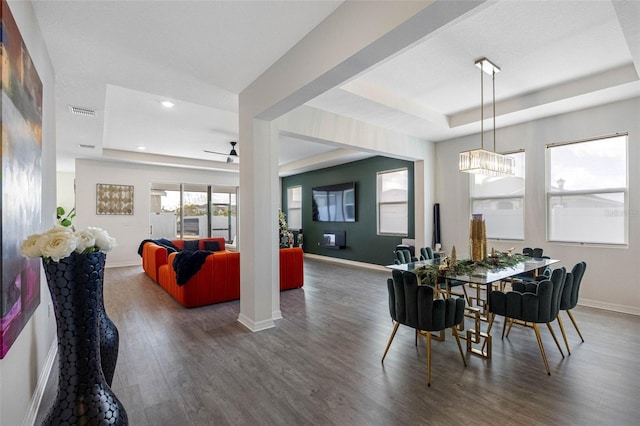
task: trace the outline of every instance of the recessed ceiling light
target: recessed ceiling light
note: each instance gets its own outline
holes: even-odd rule
[[[161,104],[166,108],[170,108],[174,107],[175,104],[173,102],[169,101],[162,101]]]
[[[144,150],[147,148],[144,146],[137,146],[137,149],[140,150]]]

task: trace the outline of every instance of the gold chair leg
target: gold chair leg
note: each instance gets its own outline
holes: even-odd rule
[[[400,323],[398,322],[396,322],[394,326],[394,328],[390,337],[381,361],[382,362],[383,362],[389,349],[392,342],[394,338]]]
[[[582,342],[584,342],[584,339],[574,318],[570,310],[568,310],[566,311],[570,318],[575,328],[578,333],[579,337],[580,337]]]
[[[452,331],[455,337],[458,347],[463,363],[465,367],[467,366],[462,347],[460,342],[459,335],[457,331],[456,326],[452,326]]]
[[[488,327],[486,333],[489,334],[493,325],[495,318],[496,315],[495,314],[491,314],[491,319],[490,319]]]
[[[553,330],[550,323],[547,323],[547,326],[563,358],[565,358],[564,354]]]
[[[506,335],[507,339],[508,338],[511,330],[514,323],[514,321],[512,320],[509,321],[509,325]]]
[[[431,334],[432,333],[428,332],[425,334],[426,338],[426,347],[427,351],[426,352],[427,370],[428,386],[430,386],[431,376]]]
[[[550,371],[546,355],[544,349],[540,334],[538,324],[533,322],[533,326],[539,346],[543,359],[547,373],[550,375]]]
[[[562,320],[559,314],[558,313],[557,319],[563,338],[569,355],[571,355],[570,349],[563,324]]]

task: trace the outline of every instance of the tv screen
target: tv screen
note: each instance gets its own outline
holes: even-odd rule
[[[355,182],[339,184],[312,188],[312,200],[313,220],[321,222],[355,222],[356,216]]]

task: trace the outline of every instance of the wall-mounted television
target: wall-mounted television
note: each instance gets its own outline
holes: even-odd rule
[[[355,222],[356,218],[356,211],[355,182],[344,183],[312,188],[312,216],[314,221],[325,222]]]

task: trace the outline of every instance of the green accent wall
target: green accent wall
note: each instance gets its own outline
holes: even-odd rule
[[[414,238],[414,167],[413,162],[383,157],[375,157],[367,159],[282,178],[282,210],[287,213],[287,187],[302,186],[302,206],[303,246],[304,252],[374,264],[385,265],[393,263],[394,257],[393,251],[403,238]],[[408,169],[409,185],[409,199],[408,236],[385,236],[377,234],[377,215],[376,210],[377,172],[402,168]],[[356,182],[356,222],[316,222],[312,220],[312,188],[347,182]],[[346,249],[330,249],[319,246],[325,230],[346,230]]]

